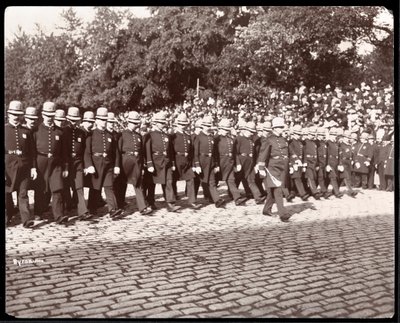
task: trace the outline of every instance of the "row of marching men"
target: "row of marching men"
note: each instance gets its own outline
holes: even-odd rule
[[[52,102],[45,102],[42,109],[43,122],[34,129],[29,125],[37,116],[28,107],[25,112],[26,125],[21,125],[21,116],[25,114],[20,101],[11,101],[8,111],[8,121],[5,130],[7,217],[13,216],[11,192],[18,191],[18,207],[24,227],[32,227],[35,223],[29,209],[27,191],[33,187],[35,192],[35,214],[41,217],[51,201],[53,219],[59,223],[69,223],[65,210],[65,203],[76,201],[78,216],[83,220],[93,219],[102,200],[100,192],[104,189],[109,214],[114,220],[124,216],[126,184],[133,184],[137,206],[141,214],[149,215],[156,209],[154,194],[156,184],[161,184],[169,212],[176,212],[180,209],[176,204],[176,181],[185,180],[189,206],[195,210],[201,207],[197,202],[197,194],[200,183],[206,196],[218,207],[223,207],[226,202],[220,195],[217,189],[218,181],[225,181],[230,195],[236,205],[244,205],[248,197],[252,196],[257,204],[264,204],[263,214],[271,215],[272,203],[277,202],[279,216],[285,222],[289,217],[283,206],[283,195],[289,202],[297,195],[306,201],[311,194],[315,199],[328,198],[327,185],[331,183],[335,197],[343,196],[338,189],[343,180],[351,197],[357,194],[352,188],[352,173],[358,182],[365,184],[372,158],[370,147],[363,133],[360,142],[351,142],[351,133],[332,128],[329,133],[329,140],[325,141],[326,129],[310,127],[306,131],[298,126],[293,127],[289,143],[285,135],[285,124],[282,118],[274,118],[271,124],[264,123],[262,134],[258,136],[255,124],[250,122],[243,125],[236,137],[231,136],[232,126],[231,120],[222,119],[219,124],[217,137],[212,133],[213,121],[210,116],[196,123],[196,134],[187,133],[189,122],[185,114],[180,114],[175,121],[177,127],[172,135],[167,133],[167,116],[163,111],[154,115],[152,131],[144,134],[140,132],[141,117],[135,111],[129,112],[127,129],[118,134],[112,130],[117,119],[105,108],[98,108],[95,116],[91,111],[85,112],[82,120],[78,108],[69,108],[66,117],[63,110],[57,110]],[[382,171],[389,181],[393,181],[393,137],[387,147]],[[83,191],[84,186],[90,187],[89,198],[86,204]],[[238,188],[241,182],[245,188],[246,195],[242,194]],[[68,120],[68,125],[63,127],[58,121]]]

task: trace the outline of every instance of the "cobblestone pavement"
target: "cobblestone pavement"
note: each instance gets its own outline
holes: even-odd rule
[[[274,317],[297,318],[305,317],[388,318],[394,314],[394,193],[374,191],[362,191],[355,200],[346,196],[340,199],[304,202],[296,200],[287,206],[294,214],[288,223],[281,223],[278,217],[266,217],[261,214],[262,207],[249,200],[246,207],[236,207],[231,201],[222,211],[209,204],[195,213],[185,208],[178,214],[171,214],[160,208],[153,217],[145,217],[136,212],[118,221],[112,221],[107,214],[100,218],[98,223],[76,222],[73,226],[65,227],[50,223],[33,230],[27,230],[18,225],[6,229],[6,313],[21,318],[112,318],[145,318]],[[127,209],[131,213],[135,210],[131,206]],[[160,199],[158,206],[165,205]],[[37,263],[22,263],[31,260]],[[184,206],[184,199],[178,202]]]

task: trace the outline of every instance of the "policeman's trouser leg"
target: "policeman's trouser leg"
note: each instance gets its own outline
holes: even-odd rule
[[[313,195],[317,193],[316,184],[315,185],[315,180],[311,178],[307,178],[308,185],[310,189],[310,190]]]
[[[286,188],[282,188],[282,192],[285,197],[288,197],[290,195],[289,190],[289,189],[285,187]],[[270,189],[269,192],[267,189],[266,193],[268,194],[272,194],[271,193]]]
[[[326,188],[325,178],[323,176],[319,175],[318,178],[318,184],[320,188],[320,192],[324,194],[326,191],[327,193],[327,186]]]
[[[104,187],[104,191],[106,196],[106,200],[108,208],[108,211],[114,210],[118,209],[118,205],[116,199],[112,185],[108,187]]]
[[[394,177],[390,175],[391,176],[387,175],[386,176],[386,181],[387,185],[386,187],[386,191],[393,191],[394,185],[393,186],[393,181]]]
[[[340,193],[339,190],[338,181],[337,183],[337,178],[335,178],[331,177],[330,180],[331,186],[332,184],[334,194],[336,195]]]
[[[277,204],[278,214],[281,216],[285,215],[286,211],[286,210],[283,203],[283,195],[282,190],[279,186],[278,188],[275,188],[272,190],[273,192],[275,203]]]
[[[197,199],[197,197],[201,181],[199,177],[196,175],[194,179],[194,183],[195,195]]]
[[[255,181],[256,180],[250,179],[248,180],[247,180],[249,187],[253,196],[255,200],[259,200],[262,196],[261,197],[261,193]]]
[[[306,194],[301,178],[298,178],[294,179],[294,182],[298,192],[300,196],[304,196]]]
[[[145,209],[147,205],[146,204],[144,195],[143,191],[141,187],[138,187],[134,186],[136,201],[137,206],[140,212],[141,211]]]
[[[98,192],[95,191],[98,191],[90,187],[88,197],[88,204],[87,206],[89,210],[94,211],[97,209],[97,200]]]
[[[347,188],[349,193],[352,193],[353,192],[353,188],[352,188],[350,179],[344,178],[344,182]]]
[[[18,192],[18,205],[21,217],[22,224],[34,218],[31,215],[29,208],[28,190],[29,182],[29,178],[26,178],[21,181]]]
[[[151,182],[146,184],[146,200],[149,205],[154,205],[155,201],[155,184]]]
[[[12,197],[12,193],[6,193],[5,196],[6,204],[7,220],[10,220],[14,214],[14,205]]]
[[[378,165],[378,169],[379,181],[379,186],[380,190],[385,190],[386,188],[386,179],[384,173],[384,165],[385,164],[381,163]]]
[[[271,188],[267,188],[267,196],[263,210],[263,212],[271,212],[272,207],[275,201],[274,198],[273,193],[273,189]]]
[[[212,173],[210,176],[210,177],[208,185],[210,194],[212,199],[214,203],[218,201],[220,198],[218,191],[217,192],[215,177]]]
[[[241,197],[240,191],[239,190],[236,185],[234,175],[232,172],[228,177],[226,181],[226,183],[230,192],[231,192],[233,200],[237,201],[236,200]]]
[[[368,174],[361,174],[361,180],[362,188],[366,189],[367,187],[368,189]]]
[[[173,182],[172,179],[167,179],[165,184],[162,185],[163,190],[165,193],[165,199],[167,203],[172,203],[176,202],[175,196],[174,194],[172,182]]]
[[[243,186],[247,197],[252,198],[256,198],[253,194],[252,190],[249,184],[249,183],[246,178],[243,177],[242,180],[242,184]]]
[[[192,179],[186,181],[186,187],[188,199],[188,203],[190,203],[191,204],[196,202],[195,189],[194,184],[194,180]]]
[[[71,193],[69,179],[67,178],[63,178],[63,187],[62,191],[64,207],[66,209],[71,209],[73,206]]]
[[[56,221],[60,220],[64,215],[63,201],[63,197],[62,190],[58,190],[60,191],[52,192],[51,197],[51,203],[53,216]]]
[[[357,187],[361,187],[361,174],[359,173],[354,173],[354,186]]]
[[[78,201],[78,202],[77,208],[78,216],[80,216],[84,214],[88,211],[85,200],[84,196],[84,192],[83,187],[82,187],[75,190],[77,195]]]
[[[375,170],[374,165],[370,165],[370,169],[367,178],[368,176],[367,184],[368,182],[367,186],[368,184],[368,189],[373,189],[375,183],[374,182]]]
[[[177,182],[176,180],[172,180],[171,186],[172,186],[174,197],[175,199],[175,201],[178,195],[177,186]]]

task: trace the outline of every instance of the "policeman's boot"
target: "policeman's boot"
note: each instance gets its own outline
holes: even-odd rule
[[[175,205],[172,203],[167,203],[167,210],[170,212],[179,212],[177,211],[181,208],[180,207]]]

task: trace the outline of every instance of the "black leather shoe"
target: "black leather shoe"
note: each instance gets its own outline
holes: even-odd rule
[[[197,210],[201,208],[201,205],[200,204],[190,203],[189,202],[189,207],[195,210]]]
[[[289,214],[285,214],[281,216],[280,215],[280,220],[283,222],[288,222],[290,218],[290,215]]]
[[[142,210],[139,212],[143,215],[148,215],[152,214],[153,210],[150,208],[146,208]]]
[[[358,193],[357,191],[352,191],[350,194],[351,197],[355,198]]]
[[[116,210],[111,210],[110,213],[110,217],[113,218],[114,218],[121,214],[122,210],[120,209],[114,209]]]
[[[313,195],[313,196],[315,200],[320,200],[321,196],[321,193],[318,192]]]
[[[335,194],[335,197],[339,198],[343,197],[343,193],[337,193],[339,194]]]
[[[91,213],[87,212],[83,214],[80,219],[82,221],[91,220],[95,215]]]
[[[29,220],[27,221],[23,224],[24,229],[25,228],[32,228],[35,224],[36,223],[32,220]]]
[[[237,206],[243,205],[246,201],[248,199],[245,197],[240,197],[236,199],[235,204]]]
[[[323,196],[325,199],[330,199],[328,198],[333,195],[332,194],[331,192],[325,192]]]
[[[180,207],[175,205],[171,203],[167,203],[167,210],[170,212],[177,212],[180,208]]]
[[[292,202],[292,201],[295,197],[295,195],[291,193],[286,197],[286,201],[288,202]]]
[[[152,211],[156,211],[158,208],[153,204],[151,205],[150,206],[150,207]]]
[[[64,216],[62,217],[58,220],[57,221],[58,224],[66,224],[68,221],[68,216]]]
[[[266,200],[266,196],[261,197],[260,199],[256,200],[256,203],[257,205],[264,204],[265,200]]]
[[[219,208],[224,206],[222,205],[226,202],[222,199],[219,199],[215,204],[216,207]]]
[[[262,214],[268,216],[273,216],[272,212],[270,211],[272,210],[263,210]]]
[[[301,198],[303,201],[307,201],[310,196],[309,194],[304,194],[306,195],[301,196]]]

